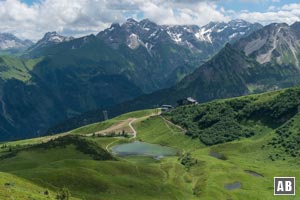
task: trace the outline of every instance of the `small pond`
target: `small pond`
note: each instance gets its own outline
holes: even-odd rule
[[[239,182],[235,182],[230,184],[225,184],[225,189],[230,191],[231,190],[240,189],[242,186],[243,185]]]
[[[165,156],[171,156],[176,155],[177,151],[174,148],[168,147],[163,146],[155,144],[151,144],[143,142],[135,141],[135,142],[117,145],[112,147],[111,149],[113,154],[117,155],[118,156],[147,156],[154,157],[158,159],[159,159]]]
[[[211,151],[209,154],[211,156],[218,159],[223,160],[227,160],[226,156],[220,153],[214,152]]]

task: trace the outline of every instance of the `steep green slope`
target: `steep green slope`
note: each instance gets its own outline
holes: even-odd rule
[[[36,59],[20,59],[15,57],[9,56],[0,56],[0,76],[2,80],[16,79],[22,81],[28,81],[31,77],[30,72],[36,64],[42,60],[42,58]]]
[[[0,175],[0,198],[3,199],[19,199],[26,200],[39,199],[41,200],[52,199],[54,200],[56,196],[56,192],[50,190],[39,186],[34,184],[31,182],[27,180],[8,173],[5,173],[1,172]],[[73,199],[75,200],[75,198],[71,198]]]
[[[44,68],[61,66],[68,67],[74,66],[89,67],[89,68],[97,66],[99,73],[110,74],[117,74],[122,75],[133,81],[143,92],[148,93],[153,91],[171,86],[177,82],[179,78],[191,72],[198,66],[201,61],[196,53],[194,53],[189,49],[176,44],[169,40],[163,41],[151,49],[152,53],[150,53],[146,47],[141,46],[136,49],[132,49],[127,46],[126,42],[121,42],[117,49],[113,48],[102,39],[93,35],[80,38],[70,41],[48,47],[38,51],[29,53],[30,57],[48,56],[52,63],[43,63]],[[181,70],[183,74],[179,74]]]
[[[182,129],[180,129],[169,122],[165,120],[161,117],[154,117],[141,121],[142,122],[136,124],[135,127],[138,133],[139,133],[137,137],[139,140],[162,145],[165,146],[170,146],[185,151],[193,151],[197,149],[198,148],[204,147],[204,145],[200,144],[198,140],[188,139]]]
[[[141,89],[125,76],[118,73],[126,67],[129,66],[128,62],[121,60],[117,62],[112,62],[105,60],[105,55],[101,56],[101,52],[95,55],[88,53],[93,43],[91,42],[88,47],[78,50],[79,52],[59,55],[54,58],[50,56],[42,58],[32,59],[24,59],[13,57],[2,57],[0,61],[1,76],[0,85],[0,100],[1,104],[0,115],[0,140],[8,140],[20,138],[36,136],[45,133],[46,130],[59,122],[87,111],[95,109],[101,106],[108,106],[120,103],[142,94]],[[111,56],[117,56],[112,51]],[[99,60],[93,61],[94,57]],[[98,50],[95,42],[96,49],[94,52]],[[77,56],[83,54],[81,57]]]

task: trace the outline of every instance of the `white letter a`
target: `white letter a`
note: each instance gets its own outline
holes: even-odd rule
[[[284,190],[283,181],[279,181],[277,187],[277,191],[279,192],[281,192],[279,191],[284,192]]]

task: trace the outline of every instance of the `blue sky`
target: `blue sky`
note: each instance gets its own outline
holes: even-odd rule
[[[27,3],[25,4],[31,5],[35,2],[39,2],[36,0],[22,0],[22,2]]]
[[[268,10],[271,6],[282,7],[283,5],[295,3],[299,3],[299,0],[280,0],[276,1],[272,0],[220,0],[218,4],[219,6],[223,6],[225,9],[238,11],[243,10],[247,10],[251,12],[264,12]]]
[[[22,0],[22,2],[24,2],[28,4],[31,4],[35,1],[33,0]]]
[[[51,31],[55,31],[65,35],[71,35],[76,37],[98,32],[109,27],[111,23],[123,23],[128,18],[133,18],[140,20],[143,18],[147,18],[159,24],[193,24],[201,26],[213,21],[229,21],[233,19],[243,19],[252,22],[258,22],[264,25],[276,22],[284,22],[291,24],[296,21],[300,21],[300,0],[0,0],[0,32],[10,32],[22,38],[27,38],[35,41],[42,37],[45,32]]]

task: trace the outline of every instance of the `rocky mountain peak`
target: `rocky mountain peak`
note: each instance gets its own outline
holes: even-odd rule
[[[41,48],[42,48],[56,44],[63,43],[61,42],[66,42],[74,39],[73,37],[69,37],[63,36],[59,34],[56,31],[50,32],[45,33],[44,37],[35,44],[28,50],[31,51]]]
[[[300,22],[296,22],[292,24],[291,27],[295,28],[296,27],[300,27]]]
[[[119,23],[113,23],[109,29],[110,30],[116,28],[120,28],[121,27]]]
[[[66,41],[68,41],[72,39],[72,37],[67,37],[60,35],[55,31],[53,32],[47,32],[42,39],[42,40],[39,41],[45,41],[49,42],[60,43]]]
[[[136,20],[132,18],[128,18],[126,22],[126,23],[133,24],[137,24],[139,22],[137,21]]]
[[[205,26],[201,27],[194,25],[159,25],[153,22],[148,19],[144,19],[139,22],[131,18],[121,25],[117,24],[112,24],[110,28],[100,32],[97,36],[104,40],[109,45],[118,48],[120,44],[125,44],[130,48],[134,50],[141,46],[146,47],[150,54],[150,46],[152,48],[157,44],[162,42],[175,43],[173,44],[184,46],[194,52],[202,52],[207,51],[207,45],[212,46],[210,48],[221,47],[228,42],[236,41],[240,38],[248,35],[252,32],[262,27],[261,25],[251,23],[241,20],[235,20],[228,23],[222,22],[212,22]]]
[[[139,26],[139,22],[132,18],[130,18],[128,19],[127,20],[124,24],[121,25],[124,27],[134,27]]]

